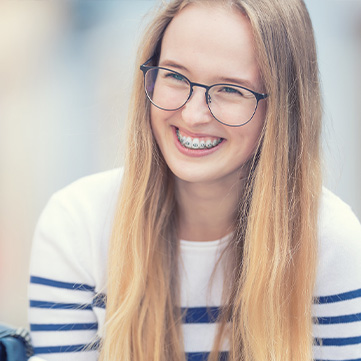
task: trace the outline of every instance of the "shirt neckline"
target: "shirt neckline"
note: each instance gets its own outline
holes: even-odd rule
[[[192,241],[180,239],[180,245],[183,249],[185,247],[188,248],[212,248],[227,244],[231,238],[233,234],[234,233],[230,233],[220,239],[208,241]]]

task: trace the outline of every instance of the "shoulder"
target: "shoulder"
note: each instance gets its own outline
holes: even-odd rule
[[[58,191],[52,196],[50,201],[59,203],[69,210],[69,211],[76,208],[83,208],[84,211],[88,211],[94,208],[102,207],[109,205],[117,196],[122,176],[122,169],[119,168],[87,176],[79,179],[62,189]]]
[[[89,247],[89,241],[97,244],[109,236],[110,230],[112,223],[123,171],[119,169],[112,170],[87,176],[77,180],[64,188],[58,191],[51,197],[42,214],[38,223],[38,227],[42,231],[52,236],[54,240],[60,240],[59,233],[70,242],[75,242],[80,248],[85,241]],[[66,242],[63,238],[62,242]]]
[[[359,221],[350,207],[337,196],[330,191],[324,188],[321,197],[319,213],[319,228],[320,252],[334,246],[338,252],[341,252],[340,257],[345,252],[356,252],[357,256],[361,256],[361,226]]]
[[[313,328],[313,334],[315,339],[314,352],[315,359],[327,360],[336,358],[341,360],[360,359],[360,340],[361,324],[360,320],[361,304],[361,225],[357,218],[348,205],[327,189],[323,189],[320,205],[319,218],[319,239],[317,275],[314,293],[315,299],[312,309],[314,323]]]
[[[330,191],[324,188],[321,197],[319,215],[319,255],[318,274],[316,288],[318,295],[329,295],[352,291],[361,288],[361,226],[359,221],[349,206],[338,197]]]
[[[67,219],[72,223],[84,224],[86,223],[93,228],[112,217],[117,199],[122,176],[122,169],[119,168],[87,176],[79,179],[62,189],[53,194],[46,206],[40,218],[40,224],[44,217],[56,223],[63,221]]]
[[[45,273],[51,279],[67,282],[72,282],[75,274],[79,283],[94,284],[104,284],[104,272],[107,255],[107,251],[122,174],[121,168],[81,178],[55,193],[48,202],[40,217],[35,231],[32,248],[31,267],[32,275],[44,277]]]

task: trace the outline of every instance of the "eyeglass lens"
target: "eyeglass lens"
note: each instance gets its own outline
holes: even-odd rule
[[[225,84],[218,84],[211,87],[208,94],[208,106],[213,116],[219,121],[225,124],[232,125],[242,125],[248,122],[253,116],[257,107],[257,100],[254,94],[246,89],[235,85]],[[178,73],[170,70],[159,68],[152,68],[147,71],[145,77],[145,89],[148,97],[154,105],[161,109],[170,111],[179,109],[186,103],[190,96],[191,92],[191,85],[185,77]]]

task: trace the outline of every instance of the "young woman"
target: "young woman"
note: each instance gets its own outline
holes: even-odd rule
[[[361,360],[361,226],[347,205],[321,186],[319,146],[321,112],[317,62],[311,22],[302,0],[174,0],[164,5],[148,28],[139,52],[138,66],[131,106],[125,170],[115,170],[82,179],[54,195],[43,214],[36,231],[32,258],[30,296],[30,320],[35,352],[46,360],[158,361],[203,360]],[[121,184],[119,199],[115,199]]]

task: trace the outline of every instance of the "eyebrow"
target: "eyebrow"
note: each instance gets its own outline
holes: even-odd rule
[[[185,67],[179,64],[172,61],[167,61],[167,60],[158,64],[159,66],[168,67],[177,68],[175,69],[187,71],[189,70]]]
[[[233,84],[243,86],[252,90],[256,88],[254,84],[253,84],[249,81],[245,79],[234,77],[230,77],[222,76],[218,78],[216,78],[220,80],[216,82],[218,83],[222,83]],[[159,66],[164,67],[169,67],[174,68],[180,71],[184,71],[189,72],[189,71],[186,67],[175,62],[170,60],[166,60],[159,63]]]

